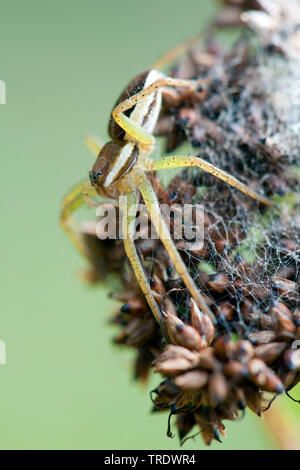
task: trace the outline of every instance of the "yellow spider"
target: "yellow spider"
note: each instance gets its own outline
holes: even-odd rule
[[[118,100],[113,111],[109,126],[110,141],[101,150],[95,141],[92,144],[99,155],[90,172],[90,181],[79,185],[67,195],[64,201],[61,216],[62,226],[81,252],[85,255],[85,249],[79,232],[71,217],[72,213],[86,201],[87,197],[97,194],[114,199],[120,198],[119,203],[122,214],[124,247],[139,284],[157,321],[161,323],[163,316],[152,294],[151,289],[135,247],[134,238],[134,226],[135,216],[129,214],[136,213],[137,197],[139,191],[144,201],[151,220],[160,239],[168,253],[176,270],[181,277],[192,297],[201,309],[214,320],[214,316],[204,299],[198,287],[190,275],[170,235],[169,230],[162,216],[159,203],[154,190],[147,177],[147,173],[158,170],[188,167],[197,167],[212,174],[251,197],[267,205],[273,204],[269,200],[257,194],[239,180],[201,158],[193,156],[169,156],[155,160],[149,157],[155,146],[153,132],[159,116],[164,90],[168,87],[187,87],[197,89],[204,80],[186,80],[171,78],[164,75],[156,69],[152,69],[139,75],[131,81]]]

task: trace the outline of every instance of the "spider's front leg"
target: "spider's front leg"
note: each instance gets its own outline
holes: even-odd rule
[[[145,129],[145,124],[139,123],[124,114],[128,110],[132,108],[139,103],[143,102],[149,95],[157,93],[164,87],[181,87],[196,88],[206,82],[210,81],[210,79],[194,80],[188,80],[180,79],[164,76],[162,76],[160,72],[153,70],[149,73],[157,73],[157,75],[161,77],[159,78],[134,95],[118,104],[114,109],[112,113],[112,117],[117,123],[127,134],[130,138],[145,146],[153,147],[155,140],[152,134]],[[149,111],[151,115],[151,109],[147,109],[145,114],[147,114]]]
[[[124,247],[140,287],[145,296],[153,314],[159,325],[163,319],[159,308],[152,294],[150,286],[147,279],[142,265],[136,250],[134,242],[134,234],[136,214],[136,210],[137,200],[135,187],[133,187],[131,191],[129,189],[123,193],[119,200],[119,207],[122,213],[122,227]]]
[[[85,139],[85,142],[87,146],[93,155],[96,157],[98,156],[100,152],[104,145],[100,138],[97,136],[92,135],[88,135]]]
[[[87,204],[93,207],[97,207],[99,205],[91,198],[96,195],[96,192],[89,182],[85,181],[85,182],[79,184],[68,193],[65,198],[63,202],[60,217],[61,225],[63,229],[77,248],[82,255],[87,256],[86,252],[80,231],[75,221],[72,217],[72,214],[80,207],[84,204]]]
[[[157,197],[153,189],[144,172],[137,168],[133,172],[135,180],[141,192],[148,212],[155,228],[161,241],[165,247],[177,271],[182,278],[191,295],[201,309],[207,314],[208,314],[215,324],[215,318],[213,313],[209,308],[199,290],[199,289],[190,275],[171,237],[170,232],[163,218]]]
[[[265,204],[270,206],[274,204],[272,201],[258,194],[246,185],[233,176],[215,166],[199,157],[191,156],[168,156],[155,161],[149,158],[144,160],[144,170],[150,171],[188,167],[197,167],[213,175],[251,197]]]
[[[70,191],[66,196],[63,201],[60,217],[61,225],[63,229],[77,248],[80,253],[86,256],[86,252],[80,231],[75,221],[72,217],[72,214],[80,207],[85,204],[94,208],[98,207],[99,203],[91,199],[97,194],[95,188],[92,187],[89,181],[86,181],[79,184]],[[88,136],[86,139],[87,146],[96,157],[101,152],[102,144],[98,137]]]

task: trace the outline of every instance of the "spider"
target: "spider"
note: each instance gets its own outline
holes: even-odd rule
[[[155,318],[160,324],[163,320],[163,315],[153,295],[134,243],[134,226],[135,216],[129,215],[135,212],[139,194],[141,195],[153,225],[173,264],[192,297],[201,309],[215,321],[214,316],[197,286],[188,271],[170,235],[169,229],[162,216],[157,196],[147,176],[148,172],[186,167],[197,167],[213,175],[251,197],[267,205],[272,205],[271,201],[258,194],[234,177],[205,160],[195,156],[168,156],[154,160],[149,157],[156,145],[153,133],[159,114],[164,93],[168,87],[187,87],[196,90],[205,80],[188,80],[172,78],[155,69],[151,69],[134,78],[120,96],[112,112],[109,128],[110,141],[100,149],[96,141],[91,141],[93,148],[97,150],[98,156],[89,174],[91,181],[80,184],[67,195],[64,201],[61,216],[61,222],[64,229],[81,252],[86,254],[79,232],[70,215],[94,194],[114,199],[119,199],[119,207],[123,217],[123,240],[126,253],[141,289]]]

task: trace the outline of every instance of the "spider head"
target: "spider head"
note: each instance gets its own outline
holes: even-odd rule
[[[100,189],[106,186],[106,181],[109,175],[112,170],[114,164],[118,158],[121,151],[122,147],[112,142],[109,142],[102,148],[92,168],[89,173],[90,182],[96,189]]]
[[[138,152],[136,146],[132,142],[122,146],[113,142],[108,142],[101,150],[89,174],[91,184],[95,187],[98,193],[101,194],[114,187],[115,183],[119,181],[132,167],[135,163],[138,156]]]

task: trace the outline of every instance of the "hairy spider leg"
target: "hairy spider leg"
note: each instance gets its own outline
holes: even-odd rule
[[[118,104],[114,109],[112,113],[112,117],[117,123],[132,139],[145,146],[153,147],[155,143],[155,139],[153,135],[148,132],[141,126],[137,124],[123,113],[134,106],[152,93],[156,92],[163,87],[167,86],[176,87],[186,87],[195,88],[206,82],[210,81],[210,79],[194,80],[185,80],[162,76],[154,82],[136,94]]]
[[[86,252],[78,226],[75,220],[71,217],[73,212],[74,212],[80,207],[88,201],[92,204],[90,201],[92,201],[91,197],[97,194],[96,193],[95,189],[86,181],[79,184],[70,191],[66,196],[63,201],[60,218],[62,228],[66,233],[82,255],[86,256]]]
[[[134,185],[132,191],[126,191],[120,198],[119,202],[120,202],[119,206],[122,214],[122,223],[123,241],[125,250],[139,285],[148,302],[150,308],[155,318],[159,324],[162,322],[163,318],[159,308],[152,294],[150,286],[147,279],[136,249],[134,241],[134,230],[136,215],[136,208],[137,202],[136,189]]]
[[[198,34],[180,43],[175,46],[170,50],[164,54],[158,59],[153,63],[151,68],[158,69],[163,69],[169,65],[173,62],[180,56],[186,53],[188,49],[198,42],[203,38],[203,34],[198,33]]]
[[[73,212],[74,212],[84,204],[86,204],[91,207],[98,207],[99,203],[92,199],[97,193],[89,181],[84,181],[75,186],[65,197],[62,204],[61,215],[60,214],[61,226],[82,255],[87,256],[79,229],[75,220],[71,217]],[[85,140],[86,144],[93,154],[97,156],[101,150],[102,146],[99,138],[94,136],[88,136]]]
[[[173,169],[187,167],[197,167],[213,175],[251,197],[269,206],[274,204],[272,201],[258,194],[236,178],[199,157],[191,156],[168,156],[163,158],[162,158],[155,161],[149,158],[145,159],[145,168],[149,171]]]
[[[85,138],[85,142],[87,146],[93,155],[97,157],[99,154],[103,146],[103,142],[101,140],[98,136],[90,135],[89,135]]]
[[[190,293],[200,308],[215,322],[215,318],[213,313],[208,306],[200,292],[198,287],[190,275],[172,239],[168,228],[163,218],[156,194],[146,175],[142,170],[135,168],[133,171],[133,175],[142,195],[148,212],[159,237],[166,249],[177,271],[183,280]]]

